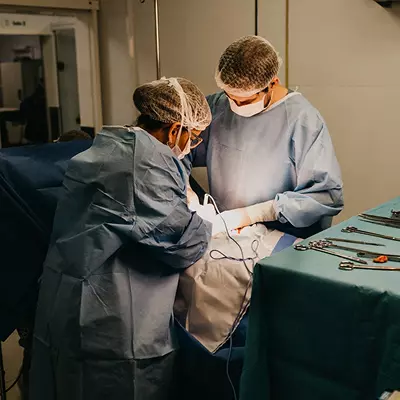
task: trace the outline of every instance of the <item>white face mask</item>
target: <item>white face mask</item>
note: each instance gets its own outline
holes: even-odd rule
[[[182,160],[185,156],[189,154],[191,149],[191,142],[190,135],[184,149],[182,151],[178,144],[181,135],[179,133],[178,135],[175,144],[171,149],[175,156],[180,160]]]
[[[238,115],[244,117],[251,117],[258,114],[262,112],[268,108],[271,102],[272,98],[272,94],[271,93],[271,98],[267,105],[268,106],[264,106],[265,98],[267,94],[266,92],[265,94],[262,98],[262,99],[255,103],[253,103],[241,106],[238,106],[232,99],[228,97],[228,98],[230,105],[231,110]]]

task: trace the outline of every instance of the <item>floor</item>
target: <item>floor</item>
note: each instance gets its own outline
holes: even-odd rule
[[[2,343],[3,358],[4,364],[4,368],[6,372],[6,387],[10,386],[18,375],[22,361],[22,348],[19,346],[18,341],[19,338],[17,333],[12,334],[5,343]],[[20,393],[17,383],[7,394],[7,400],[21,400]]]

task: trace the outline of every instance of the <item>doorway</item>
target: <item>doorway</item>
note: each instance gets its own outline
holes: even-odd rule
[[[48,134],[45,91],[43,77],[43,61],[39,35],[0,35],[0,129],[2,146],[6,147],[25,144],[29,142],[47,142]]]
[[[79,13],[69,16],[0,13],[0,130],[1,136],[0,147],[48,142],[58,138],[60,134],[74,130],[82,130],[93,135],[102,126],[102,115],[99,82],[100,75],[97,48],[96,24],[91,13]],[[2,46],[7,57],[2,60]],[[32,119],[36,119],[34,123],[29,123]]]

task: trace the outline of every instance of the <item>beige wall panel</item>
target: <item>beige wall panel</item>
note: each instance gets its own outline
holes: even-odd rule
[[[290,0],[290,86],[299,86],[299,90],[320,110],[328,124],[342,169],[345,187],[345,210],[337,220],[342,220],[392,198],[400,195],[398,172],[400,168],[400,158],[397,150],[400,146],[400,122],[399,103],[400,81],[400,52],[399,48],[400,26],[400,11],[398,7],[390,10],[382,8],[372,1],[362,0]]]

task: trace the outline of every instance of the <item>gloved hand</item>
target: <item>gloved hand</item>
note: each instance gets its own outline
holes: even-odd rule
[[[212,204],[208,204],[204,206],[200,205],[197,206],[195,211],[201,218],[210,222],[214,225],[214,223],[217,217],[215,209],[213,205]]]
[[[245,227],[251,225],[250,219],[246,211],[246,208],[241,208],[239,209],[231,210],[222,212],[217,218],[217,219],[213,225],[213,233],[225,232],[227,227],[229,232],[236,229]]]
[[[188,207],[191,211],[195,211],[201,218],[210,222],[214,223],[216,216],[216,212],[214,206],[211,204],[201,205],[198,198],[197,194],[193,191],[188,182],[187,187],[187,197]]]
[[[269,222],[277,220],[277,215],[274,206],[274,199],[266,202],[261,203],[251,206],[245,208],[249,217],[250,221],[250,225],[260,222]]]
[[[197,195],[191,188],[189,184],[187,186],[187,200],[188,206],[191,211],[196,211],[196,210],[200,204],[199,199]]]
[[[217,216],[213,226],[213,235],[222,232],[227,231],[222,220],[223,217],[229,232],[230,231],[252,225],[259,222],[264,222],[275,221],[277,217],[274,207],[274,202],[273,200],[243,208],[233,210],[225,211],[219,216]]]

